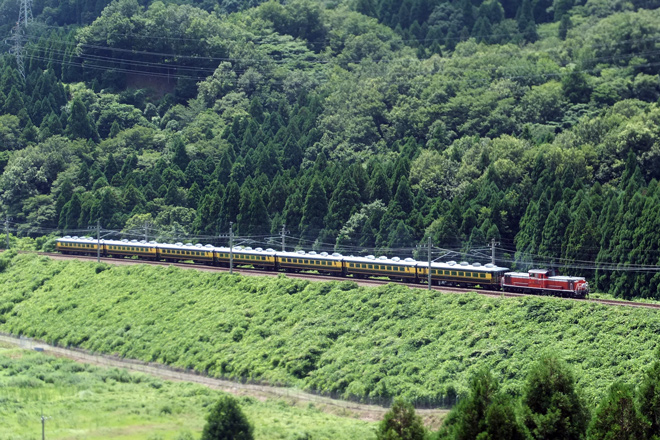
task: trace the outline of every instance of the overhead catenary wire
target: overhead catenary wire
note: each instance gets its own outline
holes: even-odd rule
[[[536,266],[549,266],[568,269],[619,272],[660,273],[660,265],[645,265],[632,263],[610,262],[563,258],[554,258],[503,247],[496,247],[498,254],[497,261],[501,263],[524,264],[532,264]],[[401,253],[420,251],[420,247],[395,248],[385,247],[370,247],[349,245],[339,247],[345,250],[344,254],[356,253],[387,254],[393,251]],[[163,236],[180,232],[180,237],[187,242],[210,242],[217,243],[227,240],[214,235],[202,235],[186,234],[181,231],[154,228],[150,231],[152,236]],[[476,249],[446,248],[432,246],[432,254],[441,258],[453,255],[488,260],[489,256]],[[263,245],[264,249],[281,239],[281,235],[276,234],[236,236],[236,239],[243,240],[245,244]],[[87,236],[94,231],[88,228],[65,230],[53,228],[26,228],[33,233],[56,234],[60,236],[68,235]],[[114,230],[101,228],[99,232],[109,239],[120,239],[124,237],[134,237],[139,238],[138,243],[144,236],[144,232],[136,230]],[[325,245],[330,249],[337,245],[329,243],[321,243],[294,236],[288,235],[286,237],[299,245],[309,245],[308,250],[313,246]],[[21,232],[20,223],[10,221],[9,233]],[[517,257],[509,257],[515,253]]]

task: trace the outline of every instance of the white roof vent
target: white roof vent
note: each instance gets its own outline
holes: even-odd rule
[[[128,240],[126,239],[122,239],[121,242],[126,243],[128,243]]]
[[[307,253],[310,255],[316,255],[316,252],[315,251],[311,251]]]
[[[385,256],[381,256],[377,258],[380,260],[387,260],[387,257]]]
[[[484,266],[487,268],[492,268],[497,267],[491,263],[489,263]]]
[[[477,262],[476,262],[471,265],[474,267],[481,267],[481,263]]]
[[[205,247],[203,248],[213,248],[213,245],[209,244],[207,244],[203,246]]]
[[[267,247],[266,252],[274,252],[274,249],[270,248],[268,248]]]
[[[407,262],[412,262],[416,261],[412,258],[408,257],[407,259],[406,257],[404,261]]]
[[[365,258],[372,260],[375,260],[375,256],[373,255],[369,255]]]
[[[326,252],[321,252],[320,255],[326,257],[328,256],[328,253]]]
[[[335,257],[341,257],[343,256],[339,253],[333,253],[332,256]]]
[[[392,261],[399,262],[400,260],[400,258],[398,257],[394,257],[393,256]]]
[[[301,250],[297,251],[297,254],[303,255],[305,254],[304,250]]]
[[[194,247],[198,248],[202,248],[203,246],[202,244],[198,243],[194,245],[196,246]]]
[[[250,251],[253,249],[250,247],[245,247],[244,250]]]
[[[263,249],[259,247],[255,249],[255,251],[262,252],[263,250]]]

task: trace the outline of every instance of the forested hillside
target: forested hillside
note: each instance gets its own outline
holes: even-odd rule
[[[554,266],[565,273],[586,275],[597,289],[625,297],[660,297],[660,276],[648,268],[658,265],[660,244],[660,140],[659,75],[660,2],[604,0],[442,1],[438,0],[274,1],[139,2],[134,0],[93,3],[36,1],[25,47],[25,79],[19,73],[13,55],[3,55],[0,79],[0,201],[18,233],[37,235],[58,230],[78,235],[98,219],[105,228],[130,232],[148,223],[153,238],[209,241],[227,232],[232,221],[237,234],[260,241],[287,225],[290,245],[344,252],[408,256],[430,236],[435,247],[458,251],[468,258],[494,238],[499,244],[498,263],[509,267]],[[8,35],[19,12],[14,0],[3,1],[1,29]]]

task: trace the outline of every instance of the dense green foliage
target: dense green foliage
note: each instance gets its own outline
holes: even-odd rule
[[[587,276],[598,289],[626,297],[660,297],[660,276],[652,272],[615,269],[657,265],[660,243],[658,179],[660,172],[658,45],[660,14],[658,0],[450,1],[441,0],[271,1],[206,0],[192,2],[104,1],[34,5],[35,20],[26,49],[26,79],[21,78],[10,55],[0,65],[0,201],[20,232],[35,235],[58,228],[75,233],[100,219],[104,227],[130,233],[147,222],[156,236],[162,239],[225,234],[231,221],[242,236],[264,236],[286,226],[298,247],[406,255],[429,235],[436,246],[468,252],[495,238],[501,243],[500,264],[520,268],[554,265],[569,273]],[[14,25],[15,2],[6,0],[0,26]]]
[[[575,389],[575,383],[572,374],[554,357],[542,356],[529,374],[525,387],[522,402],[524,423],[530,434],[532,439],[541,440],[555,438],[569,440],[579,440],[584,438],[590,416],[587,408]]]
[[[0,346],[0,436],[4,439],[30,439],[41,438],[40,414],[46,415],[46,439],[84,438],[88,439],[157,440],[190,440],[200,437],[207,413],[224,394],[196,384],[166,381],[140,373],[129,373],[125,370],[100,368],[34,352]],[[292,439],[296,438],[335,439],[374,438],[375,425],[348,417],[339,417],[324,413],[310,405],[303,408],[290,405],[282,400],[269,400],[264,402],[248,397],[239,398],[241,409],[255,423],[255,439]]]
[[[614,383],[610,389],[608,394],[599,405],[595,413],[588,431],[588,436],[590,440],[603,440],[608,439],[615,440],[631,440],[645,438],[650,438],[645,435],[645,428],[635,404],[633,388],[619,383]]]
[[[515,409],[511,398],[499,392],[497,383],[486,369],[477,372],[470,382],[469,394],[454,407],[445,420],[442,427],[437,436],[438,440],[473,440],[477,439],[490,440],[520,440],[524,439],[521,427],[516,418]]]
[[[243,413],[237,401],[231,396],[226,395],[220,397],[217,402],[211,409],[207,417],[207,421],[202,433],[201,440],[251,440],[254,438],[253,433],[254,428]]]
[[[376,434],[377,440],[424,440],[426,432],[421,418],[416,414],[413,406],[402,399],[395,399],[390,410],[385,415],[378,427]]]
[[[375,288],[359,288],[352,282],[313,283],[279,277],[269,278],[245,277],[141,265],[127,267],[56,261],[33,255],[17,255],[0,275],[0,330],[121,356],[169,364],[234,379],[251,379],[295,386],[345,398],[388,402],[397,395],[417,404],[454,405],[456,397],[468,394],[470,378],[482,368],[488,368],[504,393],[523,396],[529,367],[549,349],[572,367],[576,387],[593,408],[617,377],[637,384],[653,360],[660,326],[656,310],[614,307],[549,298],[492,299],[473,294],[453,295],[392,285]],[[647,399],[653,406],[653,393]]]

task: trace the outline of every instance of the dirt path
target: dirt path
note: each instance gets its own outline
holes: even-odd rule
[[[0,333],[0,341],[26,349],[42,351],[46,354],[63,357],[79,362],[105,367],[122,368],[131,371],[140,372],[167,380],[192,382],[239,396],[249,396],[263,400],[270,399],[282,399],[292,405],[303,406],[311,403],[321,411],[341,416],[352,417],[368,421],[379,421],[388,409],[381,406],[362,404],[320,396],[290,388],[253,384],[246,384],[219,379],[184,371],[179,371],[161,364],[151,363],[105,355],[94,354],[80,349],[70,349],[52,346],[41,341]],[[444,409],[418,409],[417,411],[423,418],[426,426],[432,429],[437,429],[448,411]]]

